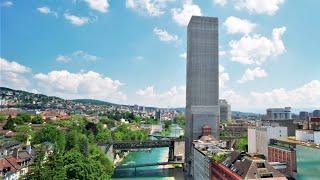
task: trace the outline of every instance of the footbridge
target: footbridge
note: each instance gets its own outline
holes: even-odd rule
[[[180,161],[174,161],[172,162],[163,162],[151,163],[139,164],[135,164],[123,165],[117,166],[117,169],[121,169],[136,168],[141,167],[154,166],[169,165],[181,165],[184,163]]]
[[[169,162],[180,161],[184,161],[184,140],[179,138],[173,138],[169,139],[155,140],[133,141],[123,141],[113,142],[112,145],[112,150],[126,150],[128,151],[137,149],[141,149],[156,148],[167,147],[169,148],[168,161]]]

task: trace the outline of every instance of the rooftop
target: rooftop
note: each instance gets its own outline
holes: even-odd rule
[[[291,144],[306,146],[307,147],[320,149],[320,146],[315,144],[316,143],[308,142],[307,142],[296,140],[297,139],[293,136],[286,138],[279,138],[275,139],[275,140],[286,143]]]
[[[282,179],[286,179],[283,174],[282,174],[271,166],[266,160],[262,159],[260,155],[254,154],[256,155],[252,155],[235,151],[233,151],[230,156],[226,158],[226,160],[222,162],[222,164],[234,173],[240,176],[244,179],[258,179],[263,178]]]

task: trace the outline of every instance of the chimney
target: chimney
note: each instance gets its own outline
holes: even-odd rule
[[[17,158],[18,156],[19,149],[17,148],[13,150],[13,157]]]
[[[205,124],[202,128],[202,136],[206,136],[211,135],[211,127],[209,125]]]

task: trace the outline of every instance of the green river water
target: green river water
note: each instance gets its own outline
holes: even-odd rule
[[[172,179],[183,179],[183,175],[182,168],[172,169],[163,168],[162,166],[151,166],[149,167],[140,167],[135,170],[134,168],[121,170],[116,170],[112,179],[119,180],[123,179],[124,180],[128,180],[132,179],[136,180],[140,179],[145,180],[149,180]],[[136,163],[137,164],[151,163],[160,162],[165,162],[168,160],[168,156],[169,148],[154,148],[144,151],[130,152],[128,156],[123,160],[121,164],[125,165],[126,164]],[[183,134],[183,130],[176,125],[172,125],[171,130],[171,136],[177,137]]]

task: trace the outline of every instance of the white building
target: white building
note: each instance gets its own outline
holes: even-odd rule
[[[265,155],[265,157],[268,157],[268,146],[270,142],[270,139],[284,138],[287,137],[287,127],[273,126],[264,126],[260,127],[254,127],[248,128],[248,152],[251,153],[257,153]]]
[[[296,130],[296,140],[307,142],[314,142],[316,144],[320,144],[320,131],[308,130],[298,129],[300,130]]]

